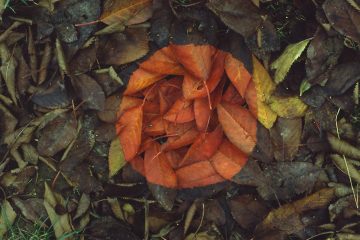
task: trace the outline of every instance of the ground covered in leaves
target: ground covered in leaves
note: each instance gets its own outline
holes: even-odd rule
[[[1,204],[0,239],[52,239],[135,240],[139,239],[200,240],[248,240],[314,239],[349,240],[360,239],[359,191],[360,187],[360,116],[359,93],[360,67],[360,0],[65,0],[0,0],[1,27],[0,40],[0,197]]]

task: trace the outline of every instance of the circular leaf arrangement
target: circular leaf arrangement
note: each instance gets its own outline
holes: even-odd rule
[[[263,110],[261,106],[261,96],[258,95],[261,79],[266,72],[262,65],[253,57],[254,71],[251,75],[242,62],[231,54],[218,49],[210,45],[177,45],[171,44],[154,53],[135,70],[131,76],[119,109],[119,118],[116,128],[126,161],[130,163],[132,167],[146,177],[147,182],[169,188],[189,188],[206,186],[232,179],[245,165],[256,144],[257,120]]]

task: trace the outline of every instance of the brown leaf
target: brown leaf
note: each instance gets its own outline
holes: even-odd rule
[[[360,28],[359,30],[360,22],[360,17],[359,10],[354,8],[350,4],[345,1],[339,0],[326,0],[322,6],[327,17],[330,23],[337,31],[346,36],[359,43],[360,43]]]
[[[104,5],[103,13],[101,16],[101,21],[109,25],[118,22],[122,22],[127,25],[137,24],[145,21],[151,17],[152,13],[152,0],[121,0],[123,1],[105,0]]]
[[[125,97],[122,98],[118,95],[113,95],[106,98],[105,103],[104,109],[102,111],[98,111],[97,114],[100,120],[101,120],[107,123],[115,123],[118,119],[118,114],[120,102],[124,100]]]
[[[210,0],[207,6],[211,10],[217,15],[218,15],[223,22],[234,31],[239,33],[245,37],[247,37],[254,33],[263,21],[260,14],[259,15],[259,10],[251,1],[247,0],[228,0],[224,1],[216,0]]]
[[[252,195],[246,194],[248,195],[241,195],[231,199],[227,201],[231,211],[231,213],[236,222],[243,228],[248,229],[253,229],[257,224],[261,222],[269,211],[264,202]]]
[[[261,197],[266,200],[284,199],[288,199],[302,193],[311,191],[317,178],[319,174],[319,168],[311,163],[305,162],[279,162],[275,164],[270,166],[266,166],[263,171],[265,178],[258,186],[257,190]]]
[[[39,131],[39,137],[38,142],[37,149],[40,155],[45,156],[49,156],[49,157],[53,156],[60,151],[66,148],[70,143],[76,136],[77,132],[77,125],[75,119],[71,113],[63,113],[53,120],[48,123],[44,128]]]
[[[306,222],[303,222],[301,218],[302,213],[306,211],[321,208],[325,208],[334,197],[334,190],[330,188],[325,188],[308,196],[304,198],[288,204],[284,205],[277,209],[271,211],[267,216],[262,223],[257,226],[255,232],[256,239],[265,240],[269,239],[269,233],[276,234],[277,238],[270,238],[273,239],[280,239],[286,235],[295,234],[299,232],[306,227]]]
[[[77,92],[77,97],[78,95],[83,102],[84,100],[84,107],[90,109],[98,110],[102,110],[104,109],[105,99],[105,95],[102,89],[99,85],[94,79],[89,76],[85,74],[82,74],[77,76],[73,76],[72,81],[73,85]]]
[[[134,61],[142,57],[149,51],[147,33],[147,28],[134,28],[132,29],[128,29],[123,33],[117,33],[110,36],[101,46],[101,50],[98,54],[99,60],[102,64],[111,65],[120,65]]]
[[[300,145],[301,136],[302,132],[302,121],[300,118],[292,119],[278,118],[278,119],[274,127],[270,129],[270,134],[272,139],[272,143],[274,147],[274,156],[277,161],[291,161],[296,155]]]

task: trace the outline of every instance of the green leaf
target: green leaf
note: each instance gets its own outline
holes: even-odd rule
[[[302,94],[304,93],[311,88],[311,84],[306,80],[303,80],[300,86],[300,96],[304,95]]]
[[[111,143],[109,151],[108,164],[109,162],[109,176],[110,178],[117,174],[117,173],[121,168],[125,166],[126,162],[121,144],[120,145],[120,141],[118,137],[116,137]]]
[[[275,74],[275,83],[278,84],[283,81],[295,60],[300,57],[300,56],[305,49],[311,39],[312,38],[309,38],[297,43],[292,44],[288,45],[280,57],[271,64],[271,69],[276,69]]]

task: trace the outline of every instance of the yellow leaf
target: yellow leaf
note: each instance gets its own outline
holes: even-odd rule
[[[5,200],[1,203],[1,207],[0,226],[0,238],[2,239],[3,236],[15,221],[17,215],[10,204],[7,200]]]
[[[110,25],[119,22],[125,23],[128,25],[140,23],[145,21],[151,17],[152,13],[152,0],[106,0],[104,4],[103,14],[100,18],[103,23]]]
[[[246,91],[245,98],[251,112],[258,120],[258,121],[268,129],[272,127],[277,118],[277,116],[270,108],[266,103],[270,98],[275,89],[276,85],[275,84],[266,70],[258,60],[253,56],[253,75],[252,80],[249,84]]]
[[[295,60],[299,58],[302,53],[305,49],[311,39],[311,38],[296,43],[288,45],[280,57],[271,64],[271,69],[276,69],[275,74],[275,83],[279,83],[283,81],[286,75],[290,69]]]
[[[264,102],[269,99],[269,98],[275,89],[276,86],[266,69],[263,66],[257,59],[257,58],[253,56],[253,76],[252,80],[255,86],[257,94],[257,98],[261,101]]]
[[[271,96],[271,97],[268,102],[269,105],[272,111],[276,113],[279,116],[285,118],[290,118],[303,117],[305,114],[308,107],[308,106],[301,101],[299,97],[296,96],[292,97],[285,97]]]
[[[120,141],[118,137],[116,137],[111,143],[109,151],[108,163],[109,165],[109,176],[110,178],[114,176],[126,163],[126,162],[121,144],[120,145]]]

